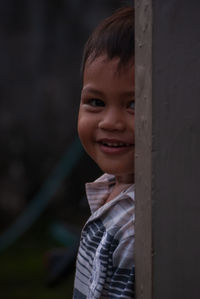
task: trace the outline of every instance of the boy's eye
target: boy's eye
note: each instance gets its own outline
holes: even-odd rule
[[[105,104],[102,100],[98,99],[94,99],[96,98],[92,99],[89,99],[88,104],[93,107],[104,107],[105,105]]]
[[[135,110],[135,101],[131,101],[130,103],[129,101],[128,108],[129,108],[133,110]]]

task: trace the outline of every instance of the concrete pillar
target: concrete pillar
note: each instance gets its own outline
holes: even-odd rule
[[[136,285],[137,299],[200,299],[200,293],[200,1],[196,0],[187,1],[183,0],[135,0],[136,16],[136,118],[135,122],[136,132],[136,159],[135,163],[136,179],[136,243],[135,247],[136,267]]]

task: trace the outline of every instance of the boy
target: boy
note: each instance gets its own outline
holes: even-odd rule
[[[86,184],[86,191],[92,214],[83,229],[80,244],[77,260],[74,293],[74,298],[134,298],[134,259],[133,255],[134,247],[134,158],[134,12],[133,8],[124,8],[119,10],[97,27],[85,45],[82,67],[83,83],[78,122],[78,130],[81,141],[86,151],[102,170],[106,173],[94,182]]]

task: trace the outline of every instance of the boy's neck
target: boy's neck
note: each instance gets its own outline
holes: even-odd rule
[[[134,176],[132,173],[131,175],[123,176],[116,176],[116,182],[112,190],[105,203],[109,202],[110,201],[120,194],[123,191],[127,189],[130,185],[134,183]]]
[[[117,175],[115,176],[116,182],[115,184],[118,185],[122,185],[133,184],[134,182],[134,174],[128,174],[124,175]]]

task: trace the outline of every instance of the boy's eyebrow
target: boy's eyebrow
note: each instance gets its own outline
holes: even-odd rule
[[[82,89],[82,93],[89,92],[94,93],[101,96],[103,95],[103,92],[100,91],[94,88],[90,87],[85,87]]]
[[[82,89],[82,93],[89,92],[93,93],[100,96],[104,95],[104,93],[94,88],[90,87],[85,87]],[[132,91],[126,91],[121,93],[120,96],[121,97],[125,96],[126,97],[133,97],[135,96],[135,92],[134,90]]]

